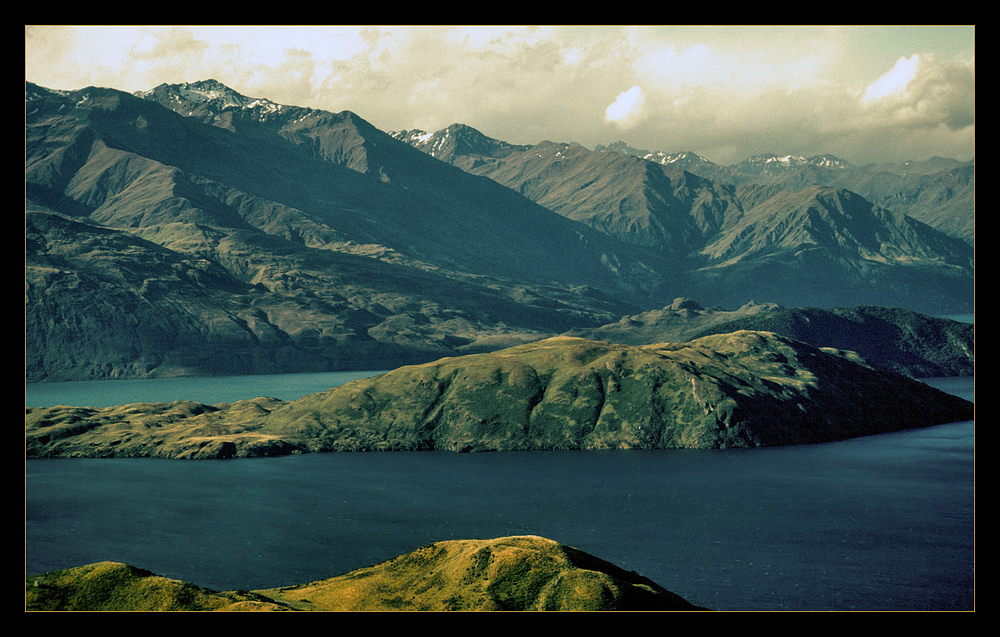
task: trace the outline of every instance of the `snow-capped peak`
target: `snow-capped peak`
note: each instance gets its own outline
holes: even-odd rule
[[[283,107],[266,99],[247,97],[213,79],[189,83],[183,83],[171,85],[162,85],[149,91],[138,91],[134,95],[146,99],[151,98],[164,91],[170,92],[170,99],[176,103],[205,104],[217,111],[225,110],[230,108],[261,111],[266,113],[280,111]]]

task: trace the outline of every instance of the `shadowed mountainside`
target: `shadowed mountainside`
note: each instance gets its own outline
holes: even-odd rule
[[[749,303],[735,311],[704,307],[690,299],[679,298],[664,308],[627,316],[615,322],[595,328],[573,328],[566,335],[638,346],[661,342],[681,342],[712,334],[720,334],[742,330],[768,331],[815,346],[853,351],[872,365],[916,378],[944,376],[973,376],[975,372],[975,325],[948,319],[928,316],[902,309],[866,306],[825,310],[817,308],[785,308],[772,304]]]
[[[457,353],[483,351],[541,338],[581,324],[596,325],[615,318],[632,305],[619,303],[593,290],[515,285],[471,277],[449,276],[333,250],[307,250],[263,233],[240,232],[231,235],[205,227],[199,230],[219,241],[226,258],[167,248],[134,232],[92,224],[33,208],[26,215],[26,264],[25,363],[27,380],[90,380],[110,378],[323,371],[343,369],[385,369]],[[160,241],[167,241],[174,228],[157,228]],[[174,236],[180,242],[193,237],[181,227]]]
[[[26,457],[114,457],[223,458],[338,451],[440,450],[465,452],[546,449],[607,449],[736,448],[824,442],[974,418],[974,405],[914,380],[868,366],[853,353],[817,348],[767,332],[746,331],[704,337],[691,342],[634,347],[567,337],[557,337],[488,354],[470,355],[402,368],[287,402],[265,398],[209,406],[190,402],[137,404],[106,408],[60,406],[25,410]]]
[[[26,577],[26,610],[151,611],[263,611],[286,610],[341,611],[668,611],[703,610],[645,578],[566,545],[535,536],[518,536],[485,540],[459,540],[434,543],[388,561],[325,580],[293,586],[257,591],[216,592],[118,563],[106,562]]]
[[[786,337],[812,344],[855,352],[872,365],[913,377],[975,376],[975,325],[942,318],[930,317],[898,308],[862,306],[853,308],[833,308],[829,310],[814,308],[779,308],[717,324],[700,332],[698,337],[740,330],[770,331]]]

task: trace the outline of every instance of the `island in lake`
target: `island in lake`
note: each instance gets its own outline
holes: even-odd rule
[[[444,450],[457,452],[568,449],[720,449],[818,443],[973,419],[975,404],[904,376],[871,366],[853,352],[813,346],[769,332],[747,330],[707,336],[687,342],[632,346],[572,337],[555,337],[495,352],[440,359],[431,363],[404,367],[288,402],[266,397],[214,405],[189,402],[145,403],[105,408],[65,406],[26,410],[26,453],[29,458],[84,457],[232,458],[338,451]]]

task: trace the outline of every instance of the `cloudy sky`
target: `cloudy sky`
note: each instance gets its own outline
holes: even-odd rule
[[[333,111],[351,110],[385,131],[417,128],[433,132],[454,123],[465,123],[492,137],[523,145],[543,141],[578,142],[590,148],[620,140],[647,150],[693,151],[717,163],[733,163],[756,153],[803,154],[831,153],[856,164],[945,156],[968,161],[975,153],[975,30],[973,26],[767,27],[544,26],[158,27],[25,27],[26,80],[57,90],[101,86],[132,92],[160,85],[214,78],[247,96]]]

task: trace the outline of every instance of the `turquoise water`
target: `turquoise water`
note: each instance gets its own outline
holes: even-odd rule
[[[88,381],[25,384],[25,405],[33,407],[47,407],[60,404],[76,406],[105,407],[140,402],[152,402],[187,400],[208,404],[215,404],[264,396],[286,400],[291,400],[360,378],[374,376],[384,371],[356,371],[273,375],[214,377]]]

